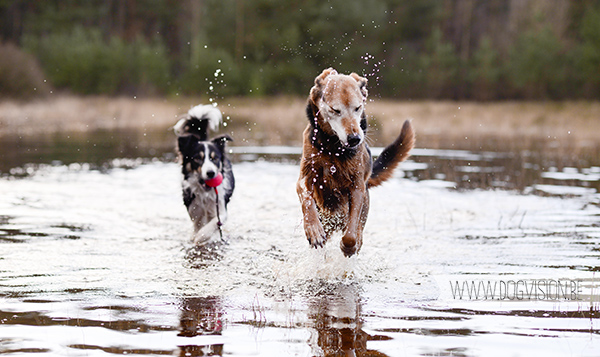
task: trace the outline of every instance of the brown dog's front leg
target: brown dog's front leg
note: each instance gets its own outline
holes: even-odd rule
[[[303,215],[303,224],[305,233],[310,245],[316,248],[321,247],[325,244],[327,238],[324,230],[319,218],[319,214],[316,207],[316,203],[311,193],[307,188],[304,178],[300,178],[297,183],[297,192],[301,203]]]
[[[340,246],[345,256],[349,257],[356,253],[362,244],[362,232],[368,211],[369,198],[365,185],[361,185],[350,192],[350,202],[348,223],[346,232],[342,238]]]

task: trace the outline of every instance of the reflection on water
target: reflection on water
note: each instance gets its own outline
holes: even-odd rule
[[[180,331],[177,336],[190,337],[208,335],[221,335],[224,327],[225,319],[225,314],[224,310],[220,305],[220,297],[207,297],[203,298],[185,298],[181,303]],[[224,351],[224,343],[216,343],[209,345],[188,345],[180,346],[180,356],[222,356]]]
[[[537,193],[550,193],[546,189],[551,190],[553,186],[576,187],[600,191],[600,156],[591,161],[577,159],[570,161],[566,161],[561,157],[521,150],[514,152],[476,152],[449,150],[423,150],[417,152],[413,159],[415,164],[413,172],[407,175],[420,180],[442,180],[454,183],[456,188],[461,189],[495,188],[525,191],[532,190]],[[564,190],[565,194],[569,194],[569,190]],[[576,189],[572,192],[580,192]]]
[[[66,133],[60,132],[47,135],[28,136],[10,135],[0,137],[0,175],[9,173],[16,176],[25,175],[32,172],[34,168],[30,164],[51,164],[55,165],[77,163],[85,163],[94,167],[103,168],[115,158],[174,158],[174,138],[171,130],[165,129],[143,130],[128,129],[110,130],[99,130],[88,132],[74,132]]]
[[[86,229],[84,226],[76,226],[65,224],[57,224],[46,227],[39,227],[44,231],[30,230],[19,228],[13,228],[18,226],[12,224],[12,220],[16,217],[8,216],[0,216],[0,242],[4,241],[14,243],[24,242],[32,238],[40,237],[62,239],[79,239],[80,237],[78,233]]]
[[[492,139],[478,138],[476,149],[455,149],[455,143],[449,144],[452,149],[428,149],[427,138],[419,138],[419,148],[414,150],[411,158],[403,167],[406,177],[417,181],[430,180],[452,183],[451,187],[458,189],[494,188],[516,190],[527,193],[566,195],[576,195],[591,190],[600,191],[600,149],[592,147],[575,153],[562,148],[552,141],[530,140],[519,142],[504,143]],[[25,176],[35,171],[35,164],[57,164],[85,163],[92,168],[107,169],[114,166],[123,166],[126,162],[113,160],[117,158],[144,160],[155,158],[171,161],[175,159],[173,134],[169,128],[142,131],[131,129],[101,130],[85,133],[57,133],[47,136],[22,137],[18,136],[4,136],[0,142],[0,175]],[[300,148],[286,146],[264,147],[240,146],[231,148],[232,156],[235,161],[254,161],[258,159],[277,160],[296,162],[299,158]],[[378,154],[382,149],[374,148],[373,153]]]
[[[368,341],[383,341],[391,339],[385,335],[371,335],[363,330],[363,317],[360,300],[360,289],[354,284],[333,284],[326,282],[320,283],[329,286],[320,288],[323,293],[310,301],[308,308],[308,316],[312,332],[309,344],[312,349],[312,355],[319,356],[387,356],[387,355],[368,348]]]
[[[126,133],[127,143],[100,138],[126,134],[94,133],[75,140],[72,136],[59,151],[51,139],[20,141],[16,148],[2,141],[0,186],[0,353],[84,356],[115,354],[199,356],[487,356],[494,355],[595,356],[600,348],[598,325],[600,302],[597,270],[600,248],[599,163],[591,159],[573,161],[520,151],[415,149],[414,155],[388,183],[371,191],[371,206],[362,253],[351,259],[344,258],[335,241],[320,250],[310,249],[303,235],[300,209],[294,189],[298,173],[298,147],[233,147],[237,188],[229,207],[230,218],[224,227],[225,239],[199,248],[188,245],[192,227],[181,200],[179,169],[173,157],[171,135]],[[452,298],[449,281],[489,279],[568,279],[582,283],[577,300],[477,300]],[[89,141],[93,149],[82,148]]]

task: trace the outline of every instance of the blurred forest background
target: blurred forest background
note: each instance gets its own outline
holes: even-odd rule
[[[0,97],[27,98],[57,90],[78,94],[128,95],[205,95],[216,98],[231,96],[306,95],[314,78],[322,69],[332,66],[343,72],[355,71],[369,78],[371,95],[399,99],[448,99],[485,101],[511,99],[541,100],[600,99],[600,0],[251,0],[18,0],[12,1],[0,0]]]

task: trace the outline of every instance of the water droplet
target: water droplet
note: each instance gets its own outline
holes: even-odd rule
[[[333,175],[337,170],[335,166],[331,166],[330,169],[330,171]]]

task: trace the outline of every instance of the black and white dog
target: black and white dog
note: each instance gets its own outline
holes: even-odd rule
[[[234,189],[234,177],[230,160],[226,157],[225,146],[227,141],[233,141],[229,135],[221,135],[209,140],[208,135],[208,129],[215,131],[218,127],[222,120],[221,112],[215,107],[211,105],[199,105],[190,109],[186,117],[178,121],[173,129],[178,137],[177,147],[182,165],[183,182],[182,180],[183,201],[194,224],[194,231],[193,242],[201,245],[220,232],[220,226],[227,220],[227,206]]]

